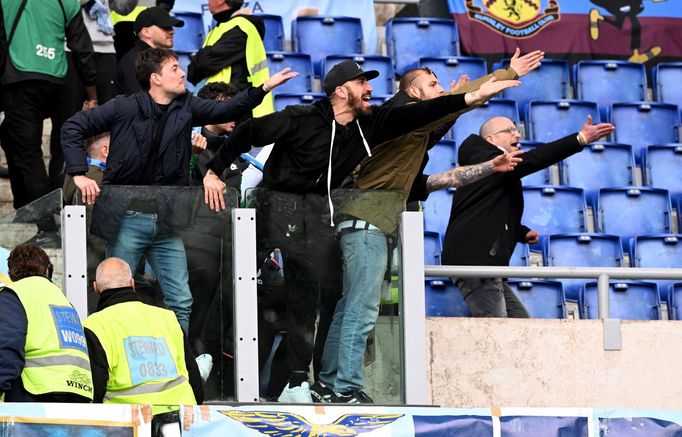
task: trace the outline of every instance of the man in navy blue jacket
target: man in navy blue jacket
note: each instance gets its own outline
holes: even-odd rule
[[[184,83],[185,74],[179,66],[176,54],[170,49],[153,48],[140,53],[136,64],[137,76],[143,90],[128,97],[119,97],[98,108],[77,113],[63,125],[62,140],[67,172],[81,192],[84,203],[91,205],[100,193],[97,183],[84,175],[88,168],[85,150],[85,142],[87,138],[105,131],[111,131],[110,152],[102,184],[156,186],[190,186],[191,126],[223,123],[250,114],[253,108],[260,104],[268,91],[297,75],[286,69],[274,75],[260,87],[247,89],[228,101],[207,100],[196,98],[186,91]],[[153,268],[163,293],[166,306],[174,311],[183,329],[187,334],[192,301],[188,283],[187,263],[182,241],[168,221],[173,222],[173,205],[180,202],[175,199],[151,199],[139,190],[130,190],[129,198],[102,199],[93,210],[93,231],[107,241],[107,257],[123,258],[134,270],[143,252]]]

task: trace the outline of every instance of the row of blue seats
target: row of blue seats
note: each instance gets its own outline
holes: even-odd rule
[[[654,283],[635,281],[612,281],[609,288],[610,302],[610,317],[627,320],[662,320],[661,301],[661,287]],[[533,318],[563,319],[567,317],[566,302],[562,281],[516,279],[508,281],[508,284]],[[426,315],[434,317],[467,317],[471,315],[458,289],[448,279],[432,279],[425,282],[426,298]],[[590,281],[582,286],[582,301],[579,305],[579,314],[581,319],[598,319],[598,303],[597,282]],[[682,283],[676,283],[664,289],[668,304],[668,318],[672,320],[682,320]]]

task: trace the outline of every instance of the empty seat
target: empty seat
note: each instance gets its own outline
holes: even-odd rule
[[[507,283],[525,307],[532,318],[544,318],[557,319],[566,318],[566,308],[564,292],[561,283],[557,281],[533,280],[509,280]]]
[[[530,102],[527,116],[526,135],[531,140],[543,142],[549,142],[557,140],[567,135],[578,132],[582,127],[585,122],[588,115],[592,116],[593,123],[598,123],[600,119],[597,104],[593,102],[570,100],[561,100],[559,101],[534,101]]]
[[[522,178],[522,183],[527,186],[536,185],[548,185],[552,184],[550,167],[546,168],[530,174]],[[524,140],[519,142],[519,148],[525,152],[532,150],[539,146],[543,144],[539,142]]]
[[[637,237],[633,240],[631,251],[631,263],[633,267],[652,268],[682,268],[682,236],[678,235],[667,234],[663,235],[641,236]],[[659,285],[662,300],[666,300],[669,286],[673,283],[680,281],[670,280],[649,280]]]
[[[578,99],[593,101],[599,103],[602,119],[606,119],[607,112],[610,105],[616,102],[632,102],[646,100],[646,74],[644,65],[625,61],[605,60],[587,60],[578,62],[575,66],[576,76],[576,93]]]
[[[264,14],[254,14],[261,17],[263,20],[265,28],[265,35],[263,41],[266,51],[284,51],[284,30],[282,17],[278,15]]]
[[[530,252],[528,244],[521,243],[517,243],[509,261],[509,266],[526,266],[530,265]]]
[[[622,144],[608,143],[594,143],[584,148],[581,152],[577,153],[562,161],[560,168],[562,184],[584,189],[589,203],[593,206],[599,189],[604,187],[623,186],[629,186],[634,185],[634,172],[635,164],[631,146]]]
[[[344,53],[355,54],[363,54],[363,36],[360,18],[350,17],[301,16],[292,21],[292,39],[294,51],[311,54],[316,77],[321,75],[322,62],[327,55]]]
[[[449,189],[444,190],[439,190],[431,193],[426,201],[422,202],[423,214],[424,216],[425,230],[437,232],[441,235],[444,235],[447,229],[452,202],[453,192]]]
[[[440,259],[441,261],[442,244],[440,235],[436,232],[432,232],[424,231],[424,265],[437,265],[441,264]]]
[[[619,143],[632,145],[635,158],[639,164],[641,151],[645,146],[678,142],[678,127],[680,123],[678,107],[674,105],[664,103],[638,102],[636,103],[619,103],[612,105],[610,122],[615,124],[614,141]]]
[[[290,105],[303,105],[310,104],[320,99],[325,98],[325,94],[317,93],[295,94],[276,94],[274,97],[275,110],[279,111]]]
[[[545,264],[549,266],[576,267],[621,267],[623,253],[620,238],[614,235],[594,234],[565,234],[561,235],[551,235],[546,239],[544,256]],[[582,288],[586,279],[562,279],[566,298],[575,301],[579,300]]]
[[[310,55],[301,53],[275,52],[269,52],[267,57],[270,74],[274,74],[284,68],[289,67],[294,71],[299,73],[298,76],[291,79],[282,85],[273,90],[273,94],[292,93],[308,93],[312,92],[313,69]]]
[[[459,117],[450,132],[451,137],[457,145],[461,144],[470,134],[478,134],[483,123],[491,118],[499,116],[510,118],[519,128],[519,118],[517,105],[514,101],[502,99],[492,99],[476,109],[463,114]]]
[[[325,58],[322,70],[324,77],[334,65],[347,60],[352,60],[359,64],[363,70],[376,70],[380,73],[378,77],[374,79],[370,82],[373,88],[373,94],[380,95],[391,95],[395,92],[394,87],[394,80],[395,76],[391,58],[385,56],[371,55],[342,55],[330,55]]]
[[[444,89],[449,90],[450,81],[458,80],[461,75],[467,75],[472,81],[487,75],[486,61],[482,58],[457,56],[450,57],[424,57],[419,60],[419,67],[427,67],[434,72],[440,83]]]
[[[447,140],[441,140],[432,147],[428,152],[429,159],[423,173],[430,175],[444,172],[452,169],[456,162],[456,149],[453,141]]]
[[[646,185],[659,188],[667,189],[673,197],[678,199],[682,197],[682,144],[669,144],[665,145],[652,145],[643,150],[642,161],[643,180]]]
[[[660,102],[675,104],[682,107],[682,87],[679,86],[682,82],[682,63],[676,62],[674,63],[658,63],[652,70],[653,88],[656,100]]]
[[[551,234],[579,233],[586,231],[585,211],[586,207],[583,190],[579,188],[556,186],[530,186],[523,187],[524,203],[524,211],[521,222],[530,229],[537,230],[541,237],[546,237]]]
[[[675,283],[669,288],[668,303],[669,318],[672,320],[682,320],[682,282]]]
[[[529,102],[535,100],[559,100],[569,98],[570,78],[568,63],[566,60],[544,58],[540,66],[522,78],[523,85],[519,87],[510,88],[502,92],[501,97],[517,101],[523,119],[525,120]],[[508,58],[499,63],[500,68],[505,68],[509,67],[510,61]]]
[[[174,43],[173,48],[176,52],[196,52],[202,47],[205,35],[202,14],[193,12],[175,12],[173,16],[185,22],[184,27],[174,27],[175,34],[173,40]]]
[[[595,210],[598,214],[596,222],[597,231],[620,236],[623,240],[624,250],[629,251],[630,239],[640,235],[647,235],[669,233],[669,221],[671,210],[671,205],[667,190],[643,187],[600,188]]]
[[[623,281],[614,281],[609,283],[609,314],[610,318],[629,320],[660,320],[660,300],[656,284],[647,282]],[[585,285],[584,294],[583,313],[581,317],[587,319],[598,319],[598,294],[596,282],[590,282]]]
[[[448,280],[437,279],[435,280],[427,280],[425,283],[425,290],[426,316],[435,317],[435,316],[444,317],[469,317],[471,314],[458,288]]]
[[[407,70],[417,67],[420,58],[427,57],[443,57],[459,55],[458,31],[455,21],[448,19],[419,17],[421,18],[395,18],[386,23],[386,38],[387,52],[394,62],[396,74],[401,75]]]

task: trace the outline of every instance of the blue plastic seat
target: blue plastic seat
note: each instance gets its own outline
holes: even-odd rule
[[[523,187],[524,203],[524,211],[521,222],[530,229],[537,230],[542,239],[552,234],[580,233],[586,231],[586,220],[585,216],[586,204],[583,190],[579,188],[556,186],[530,186]]]
[[[546,240],[544,251],[544,261],[547,266],[575,267],[622,267],[623,253],[620,238],[614,235],[594,234],[562,234],[549,236]],[[566,298],[575,301],[580,300],[581,291],[586,279],[562,279]]]
[[[184,72],[187,72],[193,53],[176,52],[178,56],[178,60],[179,66]],[[185,79],[185,85],[186,89],[190,92],[194,92],[195,88],[189,81]]]
[[[669,318],[672,320],[682,320],[682,282],[677,282],[672,285],[669,289],[668,302],[668,306]]]
[[[592,102],[573,100],[561,100],[557,101],[533,101],[529,103],[526,128],[526,134],[530,140],[545,142],[552,142],[572,133],[578,132],[582,127],[585,122],[588,115],[591,115],[593,123],[598,123],[600,119],[597,104]]]
[[[425,290],[426,316],[431,317],[469,317],[471,314],[458,288],[446,279],[437,279],[433,280],[427,280],[425,284]]]
[[[642,102],[635,103],[619,103],[612,105],[610,122],[615,125],[616,129],[613,135],[615,142],[632,145],[635,158],[639,164],[641,150],[650,145],[677,143],[679,139],[677,127],[680,123],[678,106],[664,103]]]
[[[439,190],[431,193],[426,201],[422,202],[423,214],[424,216],[425,230],[437,232],[441,235],[445,235],[448,225],[452,202],[453,191],[448,189],[444,190]]]
[[[311,54],[316,77],[322,75],[322,62],[327,55],[336,54],[363,54],[363,35],[361,22],[360,18],[350,17],[302,16],[292,21],[292,39],[294,51]]]
[[[609,234],[618,235],[622,238],[624,251],[629,251],[630,239],[640,235],[664,234],[670,232],[670,223],[671,205],[667,190],[643,187],[600,188],[595,208],[597,215],[596,226],[598,231]]]
[[[351,54],[347,55],[338,54],[336,55],[330,55],[325,58],[322,69],[324,77],[334,65],[347,60],[352,60],[359,64],[363,70],[376,70],[380,73],[378,77],[374,79],[370,82],[373,88],[373,94],[378,95],[391,95],[395,92],[394,81],[395,76],[391,58],[385,56],[371,55],[355,55]]]
[[[656,284],[648,282],[622,281],[612,281],[609,285],[609,300],[610,318],[629,320],[659,320],[661,314],[659,294]],[[589,319],[598,319],[598,295],[596,282],[588,282],[585,286],[582,318]]]
[[[215,27],[217,24],[213,17],[207,4],[202,4],[201,9],[203,25],[204,33],[207,35],[213,27]],[[177,5],[174,6],[177,8]]]
[[[424,231],[424,265],[441,265],[441,260],[442,244],[440,234],[434,232]]]
[[[459,43],[457,27],[455,21],[450,19],[419,17],[421,18],[395,18],[386,23],[386,42],[388,55],[394,60],[396,74],[401,75],[410,69],[417,67],[420,58],[427,57],[443,57],[459,55]]]
[[[578,99],[598,102],[602,118],[606,120],[608,108],[612,104],[618,102],[632,102],[646,100],[647,85],[645,68],[643,64],[612,60],[587,60],[578,62],[574,67],[576,76],[576,93]]]
[[[193,12],[174,12],[174,17],[185,22],[184,27],[174,27],[173,49],[177,52],[189,52],[193,53],[197,51],[202,47],[205,36],[202,14]]]
[[[642,163],[643,179],[646,185],[659,188],[667,189],[670,193],[672,197],[678,199],[682,198],[682,144],[676,143],[677,144],[655,145],[649,146],[643,150],[642,159]]]
[[[561,282],[556,281],[534,280],[510,280],[506,282],[526,308],[531,318],[540,318],[559,319],[566,318],[566,302]]]
[[[552,184],[550,168],[548,167],[543,169],[536,172],[530,174],[522,178],[522,182],[524,186],[539,185],[550,185]],[[519,142],[519,148],[525,152],[532,150],[539,146],[543,144],[539,142],[524,140]]]
[[[559,100],[569,98],[570,76],[568,62],[560,59],[556,59],[544,58],[539,68],[532,71],[521,79],[523,85],[519,87],[510,88],[502,92],[501,97],[514,100],[518,103],[522,117],[525,121],[529,102],[536,100]],[[510,63],[510,59],[504,59],[499,64],[499,68],[507,68]]]
[[[516,102],[510,100],[500,99],[493,99],[476,109],[462,114],[457,120],[450,132],[451,137],[458,146],[471,134],[478,134],[483,123],[492,118],[499,116],[509,118],[519,127],[519,117],[518,108]]]
[[[631,249],[631,263],[633,267],[652,268],[682,268],[682,235],[667,234],[663,235],[640,236],[636,237],[633,241]],[[649,280],[659,285],[659,290],[661,293],[661,300],[666,300],[669,286],[676,282],[675,280]]]
[[[453,56],[449,57],[424,57],[419,59],[419,67],[427,67],[434,72],[444,90],[449,90],[450,82],[454,80],[457,81],[461,75],[466,74],[472,81],[487,75],[487,69],[485,59],[476,57]]]
[[[528,244],[522,243],[517,243],[511,257],[509,262],[509,266],[526,266],[530,265],[530,250]]]
[[[588,201],[593,207],[598,190],[603,187],[624,186],[633,186],[635,163],[631,146],[622,144],[596,142],[584,148],[581,152],[577,153],[562,161],[560,168],[562,184],[584,189]]]
[[[263,41],[265,48],[267,52],[276,51],[284,51],[284,30],[282,17],[278,15],[264,14],[254,14],[261,17],[263,20],[265,28],[265,35]]]
[[[267,56],[269,70],[271,75],[276,73],[284,68],[289,67],[294,71],[299,73],[297,77],[291,79],[282,85],[273,90],[273,94],[292,93],[312,93],[313,68],[310,55],[301,53],[275,52],[269,52]]]
[[[296,94],[293,93],[289,94],[278,94],[274,95],[274,102],[276,111],[280,111],[287,106],[292,105],[303,105],[310,104],[316,101],[326,97],[324,94],[318,93],[314,93]]]
[[[679,86],[682,82],[682,62],[671,62],[669,63],[658,63],[652,70],[653,88],[656,100],[660,102],[675,104],[682,107],[682,87]]]
[[[432,147],[428,152],[429,160],[424,170],[424,174],[431,175],[447,171],[453,168],[456,162],[456,149],[453,141],[447,140],[441,140]]]

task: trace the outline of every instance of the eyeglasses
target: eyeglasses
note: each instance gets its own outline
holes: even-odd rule
[[[502,133],[508,133],[512,135],[520,131],[514,126],[512,126],[507,128],[506,128],[496,132],[492,135],[496,135]]]
[[[419,76],[419,72],[423,72],[432,75],[437,79],[437,76],[434,71],[432,71],[429,67],[425,66],[423,66],[416,69],[420,71],[410,80],[409,84],[408,82],[408,87],[411,86],[412,82]]]

